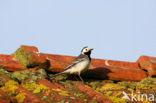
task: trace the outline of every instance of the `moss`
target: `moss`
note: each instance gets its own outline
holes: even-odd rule
[[[156,88],[155,83],[156,85],[156,78],[152,78],[148,77],[149,78],[143,79],[143,80],[139,82],[127,81],[117,82],[106,80],[102,81],[102,82],[99,80],[92,80],[94,79],[87,80],[85,80],[89,82],[86,84],[88,84],[87,88],[89,86],[94,89],[97,93],[99,93],[105,97],[110,99],[111,100],[115,103],[126,103],[130,102],[126,99],[122,99],[123,95],[122,91],[126,91],[129,96],[130,96],[131,91],[134,91],[134,93],[137,93],[138,90],[142,90],[142,94],[146,93],[146,91],[141,89],[144,89],[142,88],[156,90],[153,88]],[[86,94],[82,92],[80,92],[77,88],[73,87],[74,83],[75,82],[71,81],[67,80],[68,81],[59,81],[58,83],[65,87],[69,91],[76,96],[80,98],[85,101],[85,100],[89,100]],[[156,94],[150,91],[149,93],[152,94]],[[70,84],[72,85],[69,85]]]
[[[113,91],[108,91],[107,90],[106,95],[108,95],[108,96],[113,94]]]
[[[156,78],[155,78],[148,77],[144,79],[137,83],[136,88],[137,89],[152,89],[156,90],[156,85],[155,87],[156,83]]]
[[[32,72],[33,75],[34,73],[35,77],[36,75],[38,79],[45,79],[47,76],[47,74],[45,70],[43,69],[39,69],[36,71]]]
[[[128,101],[126,100],[122,100],[122,90],[124,90],[127,88],[124,86],[122,86],[118,84],[113,83],[113,81],[108,81],[104,82],[103,80],[104,83],[99,82],[101,81],[97,81],[95,82],[90,82],[89,84],[91,87],[92,88],[98,93],[102,95],[107,98],[108,98],[114,102],[115,103],[125,103]],[[108,82],[110,83],[107,83]]]
[[[22,82],[28,78],[29,78],[30,70],[24,70],[22,71],[16,71],[11,74],[12,79],[17,80]]]
[[[128,81],[116,82],[117,83],[111,82],[107,83],[107,81],[106,80],[101,83],[101,82],[97,80],[97,81],[94,82],[94,81],[89,82],[88,85],[95,90],[95,91],[100,92],[101,95],[104,95],[104,97],[108,98],[114,102],[115,103],[126,103],[130,102],[126,99],[122,99],[123,95],[122,91],[124,90],[128,92],[126,93],[130,96],[131,91],[134,91],[134,93],[137,93],[137,91],[140,91],[141,95],[142,94],[146,93],[147,94],[146,88],[147,89],[149,89],[153,91],[151,91],[147,92],[151,94],[155,94],[155,92],[153,90],[156,90],[156,85],[155,87],[156,82],[156,78],[153,78],[149,77],[144,79],[139,82],[132,82]]]
[[[34,82],[32,83],[27,83],[22,85],[23,87],[24,88],[28,90],[29,91],[33,91],[36,87],[37,84]]]
[[[107,98],[108,98],[114,102],[115,103],[126,103],[129,101],[127,100],[123,100],[122,97],[123,94],[122,91],[123,90],[127,88],[124,86],[118,85],[120,84],[110,83],[101,83],[97,81],[96,82],[92,82],[90,83],[92,88],[93,87],[94,87],[95,84],[95,87],[97,83],[99,86],[97,86],[97,88],[94,88],[97,93],[101,94],[102,95]]]
[[[70,96],[71,99],[77,99],[74,97]]]
[[[53,89],[51,90],[55,91],[59,93],[59,95],[66,96],[70,96],[67,91],[64,91],[60,89]],[[71,98],[72,98],[72,97],[71,96]],[[73,96],[73,98],[74,98],[74,97]]]
[[[100,87],[104,84],[102,83],[101,82],[96,80],[97,81],[93,80],[95,81],[91,81],[88,85],[92,87],[94,89],[98,88],[96,87]]]
[[[65,100],[61,100],[60,103],[66,103]]]
[[[121,98],[114,96],[109,96],[107,97],[115,103],[127,103],[130,102],[126,99],[123,99],[120,97]]]
[[[63,75],[59,75],[54,78],[51,78],[57,80],[55,81],[65,80],[69,77],[68,76],[67,74],[61,74]],[[50,78],[54,76],[54,74],[49,74]]]
[[[96,90],[98,91],[107,98],[108,98],[114,102],[115,103],[127,103],[128,101],[129,100],[123,99],[122,100],[122,95],[123,95],[122,91],[119,90],[121,89],[125,89],[125,87],[117,85],[118,84],[107,83],[107,84],[101,87],[102,88],[97,88]]]
[[[41,98],[43,99],[47,99],[47,96],[42,96]]]
[[[11,75],[11,78],[18,81],[23,82],[27,81],[28,83],[32,83],[37,81],[38,80],[44,79],[48,76],[47,75],[44,69],[40,69],[35,71],[27,70],[13,72]]]
[[[73,94],[78,97],[82,99],[82,100],[86,99],[86,94],[78,91],[76,89],[76,92],[75,90]]]
[[[65,92],[59,92],[60,95],[65,96],[69,96],[69,94],[68,93],[64,91]]]
[[[128,88],[132,90],[135,90],[136,88],[136,82],[130,82],[124,81],[122,82],[118,82],[119,85],[124,86],[128,89]]]
[[[4,85],[5,85],[5,84],[7,80],[5,80],[5,79],[0,77],[0,87]]]
[[[12,74],[4,69],[0,69],[0,75],[7,78],[10,78],[11,75]]]
[[[34,82],[38,81],[36,80],[41,80],[47,78],[47,75],[44,69],[40,69],[36,71],[31,71],[31,73],[29,75],[28,81],[29,83]]]
[[[31,64],[31,58],[30,54],[23,50],[21,46],[20,48],[19,48],[12,54],[16,60],[22,63],[23,65],[23,66],[27,67],[31,65],[30,62]]]
[[[6,67],[2,65],[0,65],[0,69],[5,69]]]
[[[97,88],[96,90],[100,91],[113,90],[118,90],[125,89],[125,86],[121,86],[117,84],[107,83],[101,87]]]
[[[118,82],[118,84],[122,86],[126,86],[129,90],[133,90],[133,91],[137,89],[137,90],[144,89],[152,89],[156,90],[156,85],[155,87],[156,83],[156,78],[148,77],[144,79],[139,82],[127,82],[129,81]]]
[[[89,98],[86,98],[86,93],[85,92],[81,92],[78,88],[74,87],[73,86],[75,82],[73,81],[68,80],[64,81],[59,81],[59,84],[63,86],[75,96],[82,99],[82,100],[86,100]],[[72,98],[76,98],[74,97],[69,97]]]
[[[54,103],[58,103],[57,102],[55,98],[55,94],[51,94],[51,99]]]

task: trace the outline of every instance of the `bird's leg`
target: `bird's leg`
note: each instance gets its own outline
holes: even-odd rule
[[[84,81],[81,76],[79,72],[78,75],[79,77],[83,83],[84,85]]]
[[[76,75],[74,75],[75,80],[78,81],[78,77],[77,79]]]

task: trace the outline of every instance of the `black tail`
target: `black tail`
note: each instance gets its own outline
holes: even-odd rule
[[[55,74],[51,77],[49,78],[52,79],[57,76],[65,73],[63,72],[65,71]]]

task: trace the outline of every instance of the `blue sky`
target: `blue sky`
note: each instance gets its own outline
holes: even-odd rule
[[[76,0],[13,0],[0,0],[0,54],[10,54],[16,50],[20,45],[30,45],[37,46],[41,52],[55,54],[70,55],[75,56],[79,55],[81,49],[85,46],[89,46],[94,48],[92,55],[92,57],[97,58],[118,60],[127,61],[136,61],[140,55],[156,56],[156,0]]]

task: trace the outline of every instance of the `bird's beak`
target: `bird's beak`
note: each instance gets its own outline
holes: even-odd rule
[[[90,51],[95,49],[91,48],[90,47]]]

